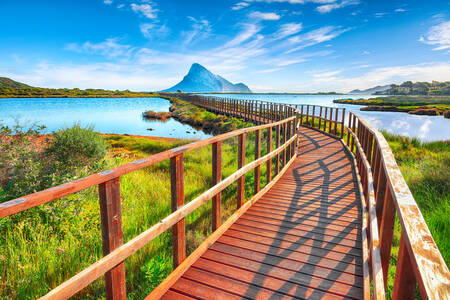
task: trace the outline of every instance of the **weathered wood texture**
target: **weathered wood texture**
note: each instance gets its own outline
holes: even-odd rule
[[[301,127],[299,134],[300,138],[300,155],[281,178],[270,190],[257,201],[214,243],[207,250],[171,287],[162,299],[173,299],[174,295],[183,295],[191,299],[265,299],[269,298],[316,299],[363,299],[362,241],[361,234],[361,205],[355,172],[351,160],[351,155],[345,151],[341,142],[312,129]]]

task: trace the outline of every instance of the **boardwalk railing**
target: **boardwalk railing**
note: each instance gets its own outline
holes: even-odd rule
[[[289,115],[290,111],[287,107],[298,109],[298,125],[316,129],[343,139],[346,132],[346,145],[354,155],[359,175],[363,202],[363,237],[365,261],[365,293],[369,292],[372,283],[374,299],[381,299],[385,297],[391,253],[395,217],[397,213],[402,230],[393,288],[392,299],[413,299],[418,285],[422,299],[450,299],[450,276],[448,268],[434,241],[426,223],[397,165],[389,145],[382,134],[353,113],[349,113],[348,126],[345,126],[345,108],[327,107],[316,105],[287,105],[281,109],[277,109],[280,104],[260,101],[222,98],[180,94],[183,99],[220,113],[244,117],[249,120],[259,122],[261,116],[269,116],[269,121],[278,120],[281,114]]]
[[[172,227],[174,272],[158,287],[150,294],[151,298],[158,298],[169,288],[169,284],[177,280],[183,273],[227,229],[284,174],[297,155],[296,117],[292,116],[276,122],[258,126],[237,130],[159,153],[130,163],[77,180],[0,204],[0,219],[94,186],[98,185],[104,257],[51,291],[41,299],[67,299],[81,290],[98,278],[105,274],[107,299],[126,299],[124,260]],[[156,164],[170,158],[171,201],[172,213],[158,223],[123,245],[121,212],[120,177],[131,172]],[[184,183],[183,158],[185,153],[212,144],[212,187],[188,203],[184,204]],[[213,233],[186,259],[185,230],[185,217],[212,198],[212,225]],[[221,157],[222,142],[234,137],[238,137],[238,170],[223,180]],[[221,225],[221,192],[237,180],[237,210],[225,223]],[[255,133],[255,160],[246,164],[245,159],[246,136],[250,133]],[[254,171],[254,196],[244,203],[245,173]],[[267,130],[267,154],[261,157],[261,140],[263,130]],[[260,166],[267,163],[266,186],[261,189],[260,185],[261,179]],[[273,129],[276,134],[276,149],[272,149]],[[272,174],[272,160],[275,160],[274,174]]]
[[[249,100],[229,99],[182,94],[177,94],[180,98],[213,111],[243,118],[261,125],[234,131],[156,154],[134,162],[78,180],[0,204],[0,218],[14,214],[97,185],[99,192],[104,257],[47,294],[43,299],[65,299],[75,294],[98,278],[105,274],[107,299],[126,299],[124,260],[172,227],[174,271],[148,297],[153,299],[162,296],[177,279],[254,203],[271,188],[293,162],[297,154],[297,128],[301,125],[313,128],[342,139],[346,131],[349,153],[353,153],[359,175],[363,214],[362,232],[364,285],[365,299],[369,299],[371,287],[373,299],[384,299],[391,253],[394,221],[396,212],[401,225],[402,231],[392,299],[413,299],[417,282],[422,299],[445,299],[449,297],[449,271],[396,163],[384,136],[351,112],[347,126],[345,126],[345,109],[310,105],[299,106]],[[122,232],[119,179],[123,175],[149,166],[170,158],[172,214],[123,245]],[[188,203],[184,205],[183,164],[184,153],[206,146],[212,144],[212,187]],[[214,232],[186,259],[185,232],[185,217],[203,204],[212,198],[212,227]],[[222,141],[238,136],[238,170],[223,180],[221,174],[221,157]],[[237,192],[237,210],[225,223],[221,224],[221,192],[237,180],[238,185]],[[254,170],[254,196],[244,204],[244,174]],[[255,160],[245,165],[246,134],[255,132]],[[267,163],[267,186],[260,188],[260,165]],[[262,130],[267,130],[267,155],[260,157]],[[272,149],[272,129],[276,130],[276,149]],[[275,175],[271,174],[273,158],[275,162]]]

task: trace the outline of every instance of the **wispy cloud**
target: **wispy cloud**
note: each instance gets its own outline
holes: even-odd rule
[[[246,2],[240,2],[236,3],[235,5],[233,5],[231,9],[234,10],[240,10],[244,8],[249,6],[250,4]]]
[[[441,23],[430,28],[426,35],[420,37],[419,41],[420,41],[426,44],[437,46],[436,48],[433,48],[433,50],[444,50],[450,48],[450,21],[446,21]]]
[[[265,13],[257,11],[256,11],[249,13],[249,17],[257,19],[266,20],[278,20],[282,17],[276,13],[273,12]]]
[[[356,5],[360,3],[360,1],[358,0],[342,0],[344,1],[333,3],[331,3],[319,6],[315,9],[319,12],[323,14],[326,13],[328,13],[336,9],[342,8],[346,6],[352,5]]]
[[[251,38],[261,30],[261,27],[255,24],[244,24],[243,26],[243,30],[237,35],[232,39],[225,44],[226,49],[227,48],[237,46]]]
[[[132,3],[131,5],[131,9],[136,13],[140,14],[150,19],[156,19],[157,17],[157,13],[159,10],[154,8],[152,5],[154,4],[140,4]]]
[[[104,0],[103,3],[109,5],[113,3],[113,1],[111,0]]]
[[[292,48],[284,53],[291,53],[295,51],[327,41],[328,41],[351,29],[348,28],[344,28],[333,26],[326,26],[315,30],[313,30],[304,34],[299,35],[289,38],[289,42],[293,45],[299,45],[296,47]]]
[[[134,49],[130,45],[120,44],[118,38],[109,38],[104,41],[97,43],[92,43],[88,41],[82,44],[72,43],[66,44],[65,49],[79,53],[92,54],[98,54],[110,58],[116,58],[127,55]]]
[[[402,12],[406,12],[407,10],[402,8],[398,8],[393,11],[400,13]]]
[[[160,37],[165,36],[169,33],[169,29],[166,25],[166,24],[161,25],[161,26],[154,23],[144,23],[140,24],[140,30],[144,37],[148,39],[151,39],[155,37]]]
[[[185,46],[197,40],[205,38],[209,36],[210,36],[212,28],[208,20],[204,19],[198,19],[188,15],[188,19],[192,21],[192,30],[183,32],[182,35],[184,36],[184,40],[183,45]]]
[[[281,26],[279,30],[274,33],[274,38],[277,39],[282,39],[292,35],[296,34],[302,30],[302,23],[286,23]]]

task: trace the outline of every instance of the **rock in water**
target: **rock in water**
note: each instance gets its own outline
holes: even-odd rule
[[[220,76],[212,73],[204,67],[197,63],[194,63],[191,67],[187,75],[183,79],[183,80],[174,86],[164,91],[167,92],[176,92],[179,90],[183,92],[218,92],[247,93],[251,93],[251,91],[246,85],[242,83],[234,84]]]

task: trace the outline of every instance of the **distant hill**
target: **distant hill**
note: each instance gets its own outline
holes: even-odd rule
[[[349,94],[368,94],[381,93],[387,90],[391,87],[390,85],[387,85],[383,86],[378,86],[371,88],[363,90],[356,89],[349,92]]]
[[[450,95],[450,81],[442,82],[435,81],[429,82],[416,82],[406,81],[399,85],[391,84],[387,90],[382,93],[389,95],[413,95],[446,96]],[[380,94],[378,91],[376,94]]]
[[[0,87],[20,88],[30,88],[32,87],[23,83],[18,82],[6,77],[0,77]]]
[[[188,73],[181,82],[170,88],[163,91],[170,92],[176,92],[179,90],[183,92],[214,92],[251,93],[251,91],[246,85],[242,83],[234,84],[222,77],[214,74],[198,63],[193,63]]]

